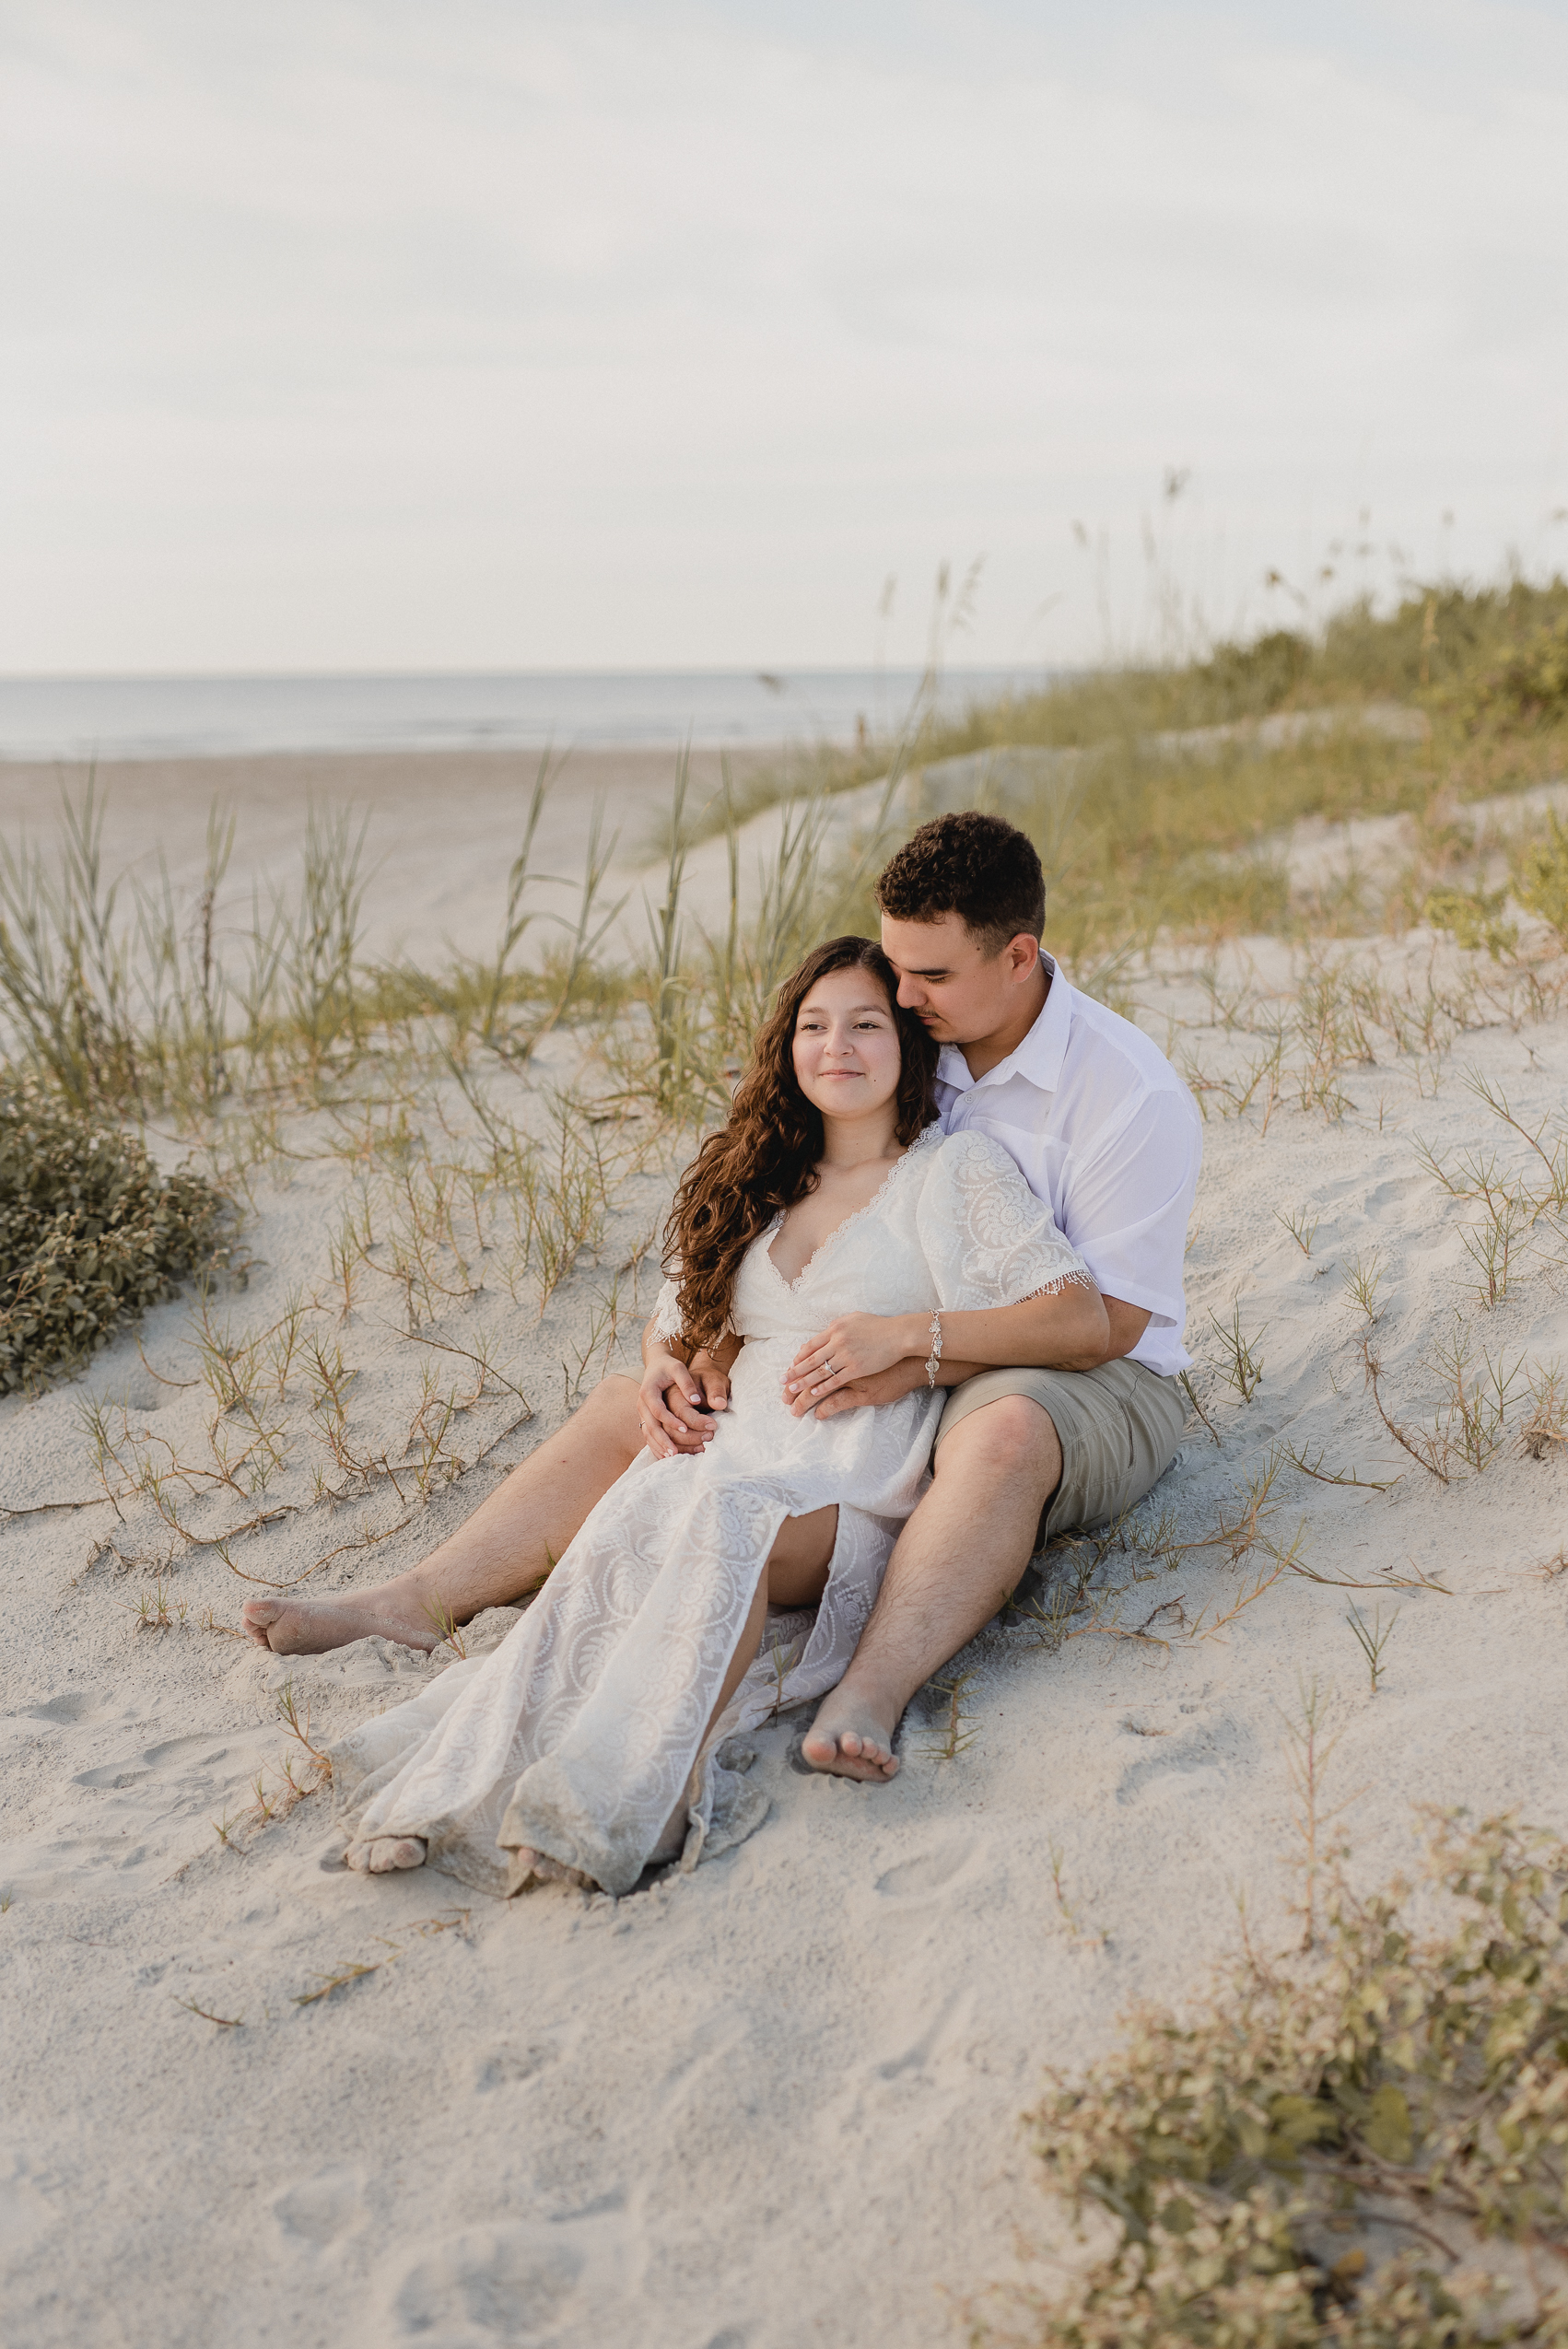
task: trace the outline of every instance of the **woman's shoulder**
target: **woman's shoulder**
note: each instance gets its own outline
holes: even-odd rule
[[[989,1175],[1028,1186],[1016,1163],[1001,1144],[989,1136],[968,1128],[943,1135],[932,1153],[933,1172],[939,1168],[948,1179],[973,1179]]]

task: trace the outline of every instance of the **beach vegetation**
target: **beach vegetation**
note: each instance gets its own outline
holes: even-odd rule
[[[1270,1959],[1247,1946],[1193,2012],[1139,2009],[1112,2054],[1071,2081],[1057,2074],[1031,2124],[1047,2182],[1086,2223],[1082,2253],[1047,2284],[995,2293],[975,2310],[974,2342],[1108,2349],[1184,2343],[1204,2349],[1480,2349],[1480,2343],[1568,2340],[1568,1847],[1504,1816],[1474,1826],[1456,1812],[1433,1822],[1422,1896],[1438,1922],[1421,1929],[1417,1896],[1401,1881],[1369,1898],[1351,1888],[1340,1845],[1327,1868],[1326,1922],[1308,1948]]]
[[[192,1273],[212,1268],[225,1257],[233,1219],[230,1200],[205,1177],[184,1168],[164,1175],[138,1138],[84,1114],[29,1073],[0,1079],[0,1392],[16,1391],[81,1365],[122,1326]]]
[[[1346,1620],[1368,1666],[1371,1694],[1376,1696],[1387,1668],[1383,1656],[1400,1611],[1397,1609],[1385,1624],[1380,1607],[1375,1608],[1370,1623],[1352,1601]]]

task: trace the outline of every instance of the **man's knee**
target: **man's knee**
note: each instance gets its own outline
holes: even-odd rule
[[[609,1373],[601,1380],[574,1415],[579,1421],[590,1423],[605,1435],[618,1438],[632,1455],[640,1448],[643,1441],[638,1410],[638,1384],[621,1373]]]
[[[1061,1455],[1055,1424],[1044,1408],[1024,1396],[1009,1394],[969,1413],[955,1425],[939,1446],[935,1462],[936,1473],[951,1477],[1030,1476],[1053,1486],[1060,1475]]]

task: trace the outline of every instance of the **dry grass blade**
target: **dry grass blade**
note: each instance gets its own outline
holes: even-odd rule
[[[1363,1331],[1360,1341],[1366,1385],[1370,1388],[1378,1416],[1394,1440],[1439,1483],[1445,1487],[1451,1483],[1448,1445],[1440,1435],[1426,1435],[1407,1431],[1391,1418],[1383,1401],[1380,1385],[1383,1363],[1372,1349],[1370,1333]]]
[[[331,1760],[325,1750],[313,1743],[310,1737],[310,1715],[308,1704],[301,1713],[293,1681],[288,1679],[277,1696],[278,1711],[283,1723],[323,1776],[330,1777],[332,1773]]]
[[[1379,1492],[1390,1490],[1400,1479],[1399,1476],[1385,1480],[1363,1479],[1354,1470],[1332,1470],[1324,1466],[1326,1455],[1321,1445],[1314,1458],[1308,1458],[1305,1452],[1286,1442],[1284,1448],[1287,1456],[1299,1472],[1317,1481],[1333,1486]]]
[[[202,2006],[194,1999],[177,1999],[173,2002],[184,2010],[220,2028],[242,2028],[244,2024],[243,2016],[225,2017]]]
[[[1177,1374],[1179,1384],[1187,1397],[1193,1411],[1210,1435],[1216,1447],[1223,1449],[1222,1439],[1199,1397],[1190,1372],[1183,1371]]]
[[[933,1742],[922,1749],[925,1758],[940,1761],[951,1760],[970,1747],[978,1734],[978,1726],[971,1721],[965,1709],[965,1702],[974,1679],[974,1672],[966,1672],[949,1681],[933,1681],[930,1685],[936,1692],[947,1700],[945,1723],[941,1725]]]
[[[344,1963],[329,1976],[318,1978],[318,1987],[293,1996],[291,2003],[300,2007],[329,1999],[334,1993],[391,1967],[406,1952],[406,1943],[393,1944],[380,1936],[389,1954],[380,1959]],[[416,1921],[401,1929],[404,1934],[428,1939],[456,1929],[467,1934],[471,1913],[466,1910]]]

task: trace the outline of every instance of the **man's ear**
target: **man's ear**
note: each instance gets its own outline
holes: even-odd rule
[[[1030,975],[1040,957],[1040,943],[1031,933],[1019,933],[1010,941],[1007,951],[1014,976],[1020,979]]]

